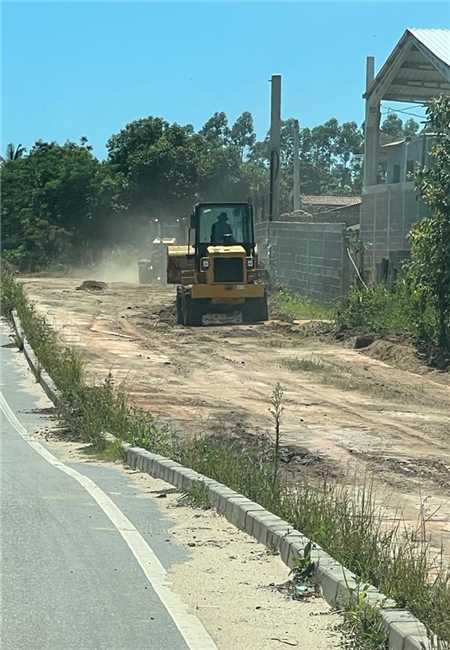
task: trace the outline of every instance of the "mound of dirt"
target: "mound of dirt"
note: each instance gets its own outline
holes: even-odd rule
[[[447,374],[449,383],[450,383],[450,373],[439,373],[440,370],[445,370],[445,362],[441,365],[430,359],[424,358],[424,355],[419,353],[414,345],[406,340],[380,339],[376,339],[372,344],[362,350],[366,354],[372,358],[385,362],[398,368],[419,374],[437,373],[441,375],[443,380]]]
[[[93,280],[84,280],[80,286],[76,287],[76,290],[93,291],[102,291],[108,288],[108,285],[104,282]]]

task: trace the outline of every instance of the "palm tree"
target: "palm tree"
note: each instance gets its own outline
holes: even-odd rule
[[[13,143],[9,143],[6,150],[6,157],[0,156],[1,162],[7,162],[17,160],[23,157],[26,151],[26,148],[20,144],[16,148]]]

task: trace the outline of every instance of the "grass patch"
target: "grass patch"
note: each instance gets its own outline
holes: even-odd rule
[[[423,302],[420,298],[420,290],[412,290],[407,281],[404,277],[391,287],[381,284],[365,289],[352,289],[336,311],[336,326],[342,333],[346,331],[353,333],[357,332],[381,335],[391,335],[410,338],[414,342],[417,349],[430,365],[445,370],[450,366],[450,349],[439,338],[439,332],[441,324],[438,310],[429,302]]]
[[[282,318],[289,321],[296,320],[310,319],[317,320],[334,320],[334,309],[310,298],[282,289],[272,293],[271,300],[271,313]]]
[[[280,364],[293,372],[303,372],[314,374],[314,378],[322,384],[334,387],[343,391],[353,391],[391,401],[409,400],[428,405],[435,405],[434,401],[424,395],[423,387],[390,383],[384,379],[374,379],[355,365],[336,363],[328,360],[324,361],[318,356],[313,356],[301,358],[295,357],[282,359]]]
[[[97,457],[101,460],[112,462],[121,460],[125,460],[125,453],[121,445],[121,441],[117,439],[116,441],[112,442],[106,442],[104,448],[97,452]]]
[[[343,638],[343,648],[347,650],[389,650],[388,636],[383,625],[379,606],[369,606],[367,602],[367,586],[358,586],[354,593],[343,614],[343,622],[338,628]]]
[[[282,360],[281,364],[293,372],[298,371],[316,373],[320,373],[326,369],[326,367],[319,357],[311,356],[311,358],[287,358]]]
[[[178,500],[180,504],[200,508],[208,511],[212,506],[209,497],[209,493],[207,485],[202,481],[196,481],[189,490],[183,493]]]

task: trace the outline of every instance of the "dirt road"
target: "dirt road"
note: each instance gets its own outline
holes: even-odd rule
[[[302,328],[276,322],[250,326],[185,328],[174,324],[174,289],[114,283],[102,292],[77,291],[80,280],[47,278],[23,279],[28,295],[60,335],[63,341],[80,349],[85,357],[90,377],[100,381],[110,370],[116,381],[123,383],[134,402],[173,424],[184,435],[212,432],[262,435],[271,429],[269,409],[271,392],[275,383],[280,382],[286,390],[283,430],[284,455],[292,472],[332,473],[341,479],[347,471],[361,476],[370,469],[394,517],[396,508],[401,507],[407,520],[414,522],[421,507],[428,514],[433,513],[429,526],[436,543],[441,537],[450,552],[450,377],[448,373],[429,372],[417,365],[411,370],[402,369],[375,358],[379,353],[376,348],[360,351],[302,334]]]

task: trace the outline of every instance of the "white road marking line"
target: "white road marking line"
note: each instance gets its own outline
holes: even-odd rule
[[[59,460],[37,441],[32,438],[12,410],[5,398],[0,390],[0,408],[11,424],[23,439],[43,458],[51,465],[75,479],[89,494],[93,498],[108,517],[127,544],[154,590],[178,629],[187,645],[192,650],[218,650],[216,645],[199,620],[187,611],[187,607],[175,593],[171,591],[168,580],[166,571],[153,551],[139,532],[111,499],[89,478],[69,467]]]

